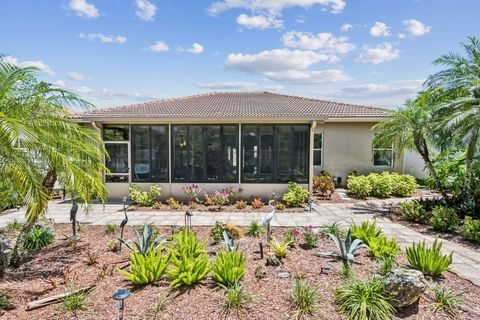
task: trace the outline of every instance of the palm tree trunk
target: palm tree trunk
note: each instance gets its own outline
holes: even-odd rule
[[[49,170],[43,180],[43,186],[46,193],[46,194],[50,196],[52,193],[57,179],[57,175],[55,170]]]
[[[422,141],[416,141],[415,143],[417,150],[421,156],[425,163],[425,165],[430,175],[434,181],[436,187],[438,191],[442,194],[443,198],[447,199],[448,195],[441,185],[440,180],[436,172],[432,162],[429,156],[428,146],[427,146],[426,142],[423,138]]]
[[[473,196],[473,185],[474,181],[473,174],[473,164],[475,155],[477,150],[477,146],[479,135],[479,131],[475,131],[472,135],[467,147],[465,162],[465,178],[463,192],[466,199],[471,199]]]

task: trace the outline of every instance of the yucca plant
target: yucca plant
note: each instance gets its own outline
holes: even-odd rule
[[[132,251],[130,258],[131,273],[120,269],[117,271],[133,283],[139,285],[149,284],[157,282],[161,276],[165,274],[171,258],[171,254],[167,255],[162,254],[161,248],[147,250],[147,254],[144,254],[139,251]]]
[[[217,254],[215,262],[212,267],[212,271],[214,278],[218,283],[228,287],[232,286],[241,280],[245,274],[246,268],[246,259],[244,254],[240,252],[235,251],[229,252],[225,252],[223,251]]]
[[[369,241],[369,252],[377,258],[386,257],[394,257],[400,251],[400,247],[395,238],[389,240],[384,236],[380,236],[382,237],[372,238]]]
[[[283,258],[287,256],[289,246],[291,242],[291,241],[285,239],[281,241],[273,237],[269,244],[269,245],[272,251],[273,249],[274,255],[278,258]]]
[[[162,244],[166,241],[162,235],[158,235],[158,233],[154,231],[151,225],[145,223],[143,227],[143,232],[141,233],[136,229],[134,230],[136,235],[136,240],[138,241],[132,243],[131,241],[120,238],[119,239],[122,243],[126,245],[130,250],[138,252],[146,256],[151,249],[156,249]]]
[[[51,229],[47,227],[40,225],[36,225],[38,226],[34,226],[28,234],[25,240],[24,245],[25,249],[34,250],[43,248],[47,246],[52,243],[55,239],[55,235]]]
[[[435,276],[440,275],[443,271],[447,270],[452,261],[453,252],[447,255],[441,254],[442,242],[439,242],[437,238],[431,247],[427,247],[425,243],[425,239],[422,243],[415,243],[410,247],[406,249],[406,253],[409,264],[415,269],[421,271],[424,275]]]
[[[306,280],[302,279],[295,279],[294,285],[290,297],[292,303],[296,310],[294,311],[293,318],[296,319],[302,319],[311,316],[318,311],[319,288],[313,288]]]
[[[232,287],[221,286],[225,290],[226,296],[226,301],[224,305],[224,309],[228,312],[229,309],[240,309],[244,310],[248,307],[248,303],[252,302],[254,300],[254,296],[249,294],[245,291],[244,286],[239,283],[235,283]]]
[[[375,277],[365,282],[357,280],[352,280],[341,285],[335,292],[335,298],[339,305],[340,312],[345,315],[348,320],[390,320],[394,314],[395,310],[384,295],[385,287],[381,279]]]
[[[345,263],[350,263],[354,261],[354,256],[357,251],[363,248],[368,247],[360,239],[356,239],[352,240],[351,230],[349,228],[346,238],[344,242],[342,241],[341,236],[329,233],[329,237],[333,240],[339,252],[321,252],[315,254],[318,256],[332,256],[341,258]]]
[[[380,237],[382,235],[382,231],[381,228],[377,227],[375,221],[369,222],[371,221],[364,221],[359,225],[355,223],[352,223],[350,230],[353,238],[362,240],[367,246],[369,246],[369,242],[371,239]]]
[[[172,280],[170,284],[171,287],[190,286],[195,284],[202,280],[208,273],[211,267],[208,258],[207,252],[205,248],[206,242],[200,242],[197,238],[194,232],[183,230],[174,236],[174,244],[169,249],[171,256],[171,262],[174,267],[166,272]]]
[[[435,296],[435,300],[433,304],[432,303],[432,308],[433,312],[444,311],[453,316],[457,315],[462,304],[462,297],[464,294],[464,292],[458,292],[453,290],[448,287],[444,286],[435,286],[431,288]]]

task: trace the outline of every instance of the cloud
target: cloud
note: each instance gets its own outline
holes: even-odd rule
[[[141,19],[145,21],[153,21],[156,13],[157,9],[156,5],[147,0],[135,0],[136,11],[135,12],[137,16]]]
[[[374,47],[368,46],[364,46],[363,51],[355,61],[356,63],[369,64],[379,64],[383,62],[388,61],[399,59],[400,55],[400,51],[394,48],[392,44],[388,42],[385,42]]]
[[[322,33],[314,34],[307,32],[290,31],[283,35],[282,40],[284,45],[288,47],[306,50],[319,50],[333,54],[337,53],[342,54],[352,51],[356,48],[354,44],[348,42],[348,37],[336,37],[330,33]]]
[[[387,37],[391,35],[389,28],[385,23],[381,22],[375,22],[374,26],[372,26],[370,30],[370,34],[374,37]]]
[[[399,39],[405,39],[406,37],[407,36],[403,33],[399,33],[398,35]]]
[[[284,88],[283,86],[279,85],[262,85],[256,82],[240,81],[225,81],[221,82],[202,82],[196,83],[196,86],[200,88],[215,90],[233,90],[254,91],[271,91],[280,90]]]
[[[245,9],[254,12],[268,12],[280,15],[283,9],[290,7],[299,6],[305,8],[315,5],[321,5],[330,8],[332,13],[338,13],[343,11],[346,5],[345,0],[267,0],[263,1],[253,0],[225,0],[213,2],[208,11],[212,16],[231,9]]]
[[[275,18],[275,16],[253,15],[250,16],[245,14],[240,14],[237,18],[237,23],[242,26],[249,29],[256,29],[279,28],[283,28],[283,21]]]
[[[305,70],[317,62],[327,62],[331,63],[339,61],[336,56],[312,51],[307,51],[284,49],[275,49],[268,51],[263,51],[256,54],[243,54],[241,53],[231,54],[226,58],[225,63],[226,67],[244,72],[263,76],[270,80],[297,83],[317,83],[343,81],[350,80],[350,77],[342,70],[337,69],[317,71]]]
[[[344,25],[343,23],[340,29],[341,32],[346,32],[353,28],[353,25],[352,25],[348,23],[344,23]]]
[[[160,96],[156,95],[135,92],[115,91],[110,89],[100,88],[101,89],[96,88],[92,88],[85,86],[81,86],[79,87],[75,87],[69,88],[69,90],[76,93],[80,95],[84,95],[97,98],[103,100],[125,99],[129,100],[138,101],[143,101],[154,100],[160,98]]]
[[[50,76],[54,75],[55,73],[51,68],[51,67],[44,62],[40,60],[33,60],[19,61],[15,58],[11,56],[6,56],[4,59],[5,62],[16,65],[19,67],[24,68],[29,67],[33,67],[38,69],[43,73]]]
[[[195,43],[192,44],[192,47],[184,50],[185,49],[181,49],[181,51],[185,51],[194,54],[199,54],[203,52],[204,51],[204,47],[200,44],[195,42]]]
[[[76,13],[77,16],[88,19],[95,18],[99,17],[100,14],[98,10],[93,4],[89,3],[85,0],[71,0],[68,5],[68,8]]]
[[[432,28],[431,26],[428,26],[417,20],[413,19],[408,19],[410,20],[404,20],[403,23],[404,24],[409,35],[414,36],[421,36],[426,34],[430,32]]]
[[[58,80],[54,82],[53,85],[59,88],[64,88],[66,87],[66,83],[62,80]]]
[[[151,45],[148,47],[150,51],[158,53],[165,52],[170,50],[169,46],[164,42],[162,41],[157,41],[152,45]]]
[[[107,35],[106,35],[99,33],[92,33],[86,34],[82,33],[78,35],[80,38],[89,40],[90,41],[98,40],[103,43],[117,43],[122,44],[126,42],[127,38],[123,36]]]
[[[67,75],[69,79],[76,81],[87,80],[87,77],[77,72],[69,72]]]

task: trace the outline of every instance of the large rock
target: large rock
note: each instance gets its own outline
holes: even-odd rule
[[[398,268],[393,270],[386,275],[383,280],[385,284],[385,296],[390,299],[392,306],[397,307],[402,307],[411,305],[417,302],[420,297],[427,287],[427,283],[422,273],[416,270],[402,269]]]

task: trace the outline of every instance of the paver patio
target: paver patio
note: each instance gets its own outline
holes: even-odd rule
[[[352,221],[357,223],[374,219],[388,237],[395,237],[402,248],[424,239],[428,243],[433,243],[435,237],[422,234],[412,229],[382,217],[381,213],[389,210],[390,206],[401,200],[374,200],[351,203],[337,203],[317,204],[313,205],[312,212],[296,213],[280,212],[276,214],[272,221],[272,226],[290,227],[312,225],[317,226],[337,222],[347,227]],[[442,239],[444,253],[454,251],[453,260],[450,269],[459,276],[469,280],[476,285],[480,286],[480,253],[475,250],[447,240]],[[254,219],[261,221],[265,213],[223,212],[195,212],[192,221],[193,226],[211,226],[217,221],[230,222],[236,225],[246,226]],[[91,212],[87,214],[80,208],[76,219],[82,223],[97,225],[104,225],[110,223],[118,224],[124,219],[123,204],[108,204],[104,205],[92,205]],[[146,222],[160,226],[182,226],[184,222],[184,214],[180,212],[134,211],[128,211],[129,225],[140,225]],[[56,223],[70,223],[69,219],[70,203],[58,204],[52,202],[49,207],[48,218],[53,218]],[[20,221],[24,220],[24,210],[11,210],[6,214],[0,216],[0,227],[5,227],[7,223],[16,219]]]

